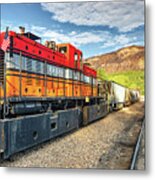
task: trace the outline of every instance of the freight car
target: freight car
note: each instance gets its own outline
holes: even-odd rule
[[[70,43],[62,44],[57,44],[53,41],[46,41],[45,45],[43,45],[39,42],[41,38],[30,32],[25,32],[24,28],[20,27],[21,32],[17,33],[12,31],[8,31],[0,33],[0,155],[5,159],[9,157],[13,154],[63,134],[79,128],[79,127],[106,116],[110,111],[110,109],[113,105],[111,98],[115,99],[116,106],[124,100],[124,95],[122,100],[116,98],[116,93],[115,83],[106,81],[99,87],[97,80],[97,76],[96,71],[84,64],[83,61],[82,52]],[[101,94],[101,89],[104,85],[104,89]],[[133,94],[133,96],[133,102],[135,99]]]
[[[136,102],[140,99],[140,95],[139,91],[133,90],[132,91],[131,89],[130,94],[131,100],[130,98],[131,103],[135,103]]]
[[[140,96],[140,94],[138,90],[132,90],[124,86],[113,81],[102,80],[99,80],[98,83],[98,95],[105,98],[107,101],[109,107],[109,111],[112,111],[121,109],[126,106],[130,105],[130,104],[138,101]]]

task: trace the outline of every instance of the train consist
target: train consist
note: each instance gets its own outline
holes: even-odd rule
[[[113,81],[101,80],[99,81],[98,79],[98,94],[100,97],[104,97],[106,94],[106,101],[107,101],[109,106],[109,110],[112,111],[121,109],[126,106],[130,106],[129,105],[138,101],[140,97],[139,91],[137,90],[132,90],[124,86]]]
[[[12,31],[8,31],[0,33],[0,155],[5,159],[9,157],[13,154],[68,132],[79,128],[80,127],[105,116],[111,111],[122,108],[135,102],[139,99],[139,91],[131,90],[116,83],[111,81],[103,81],[97,80],[97,75],[96,71],[84,64],[81,51],[69,43],[63,44],[57,44],[52,41],[46,41],[45,45],[43,45],[39,42],[41,38],[30,32],[25,32],[23,27],[20,27],[21,32],[17,33]]]

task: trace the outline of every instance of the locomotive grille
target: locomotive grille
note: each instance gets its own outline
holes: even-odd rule
[[[5,53],[1,50],[0,51],[0,85],[4,83],[4,57]]]
[[[39,86],[41,85],[41,80],[40,79],[36,77],[36,85]]]
[[[26,68],[28,72],[32,72],[32,60],[31,59],[27,59],[26,64]],[[32,85],[32,80],[31,75],[28,75],[26,84],[28,85]]]
[[[32,79],[30,75],[29,77],[27,77],[26,85],[27,84],[28,85],[32,85]]]

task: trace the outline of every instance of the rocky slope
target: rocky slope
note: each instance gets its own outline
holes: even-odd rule
[[[90,66],[96,69],[101,68],[103,68],[104,69],[106,73],[113,73],[120,72],[131,71],[144,70],[144,49],[145,51],[144,47],[140,46],[130,46],[117,50],[117,51],[101,55],[89,58],[85,60],[85,63],[90,64]]]

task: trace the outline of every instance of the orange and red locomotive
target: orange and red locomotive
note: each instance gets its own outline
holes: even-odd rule
[[[5,53],[5,59],[1,58],[4,57],[4,53],[2,50],[0,51],[1,59],[1,63],[5,60],[6,64],[6,96],[9,97],[57,97],[61,96],[70,97],[93,96],[97,96],[96,79],[96,71],[90,68],[85,65],[83,65],[82,52],[71,44],[60,44],[56,45],[54,41],[47,41],[45,46],[36,41],[40,39],[40,38],[30,32],[17,34],[17,33],[10,31],[9,35],[11,38],[11,48],[10,45]],[[2,32],[0,46],[1,44],[5,33]],[[0,89],[0,95],[3,96],[3,89]]]
[[[31,147],[35,145],[64,134],[103,117],[108,114],[111,110],[122,108],[123,106],[137,101],[139,97],[138,91],[131,91],[127,88],[114,82],[108,81],[97,82],[97,74],[95,70],[87,66],[83,61],[83,56],[81,51],[69,43],[57,44],[53,41],[46,41],[45,45],[43,45],[39,42],[41,38],[30,32],[25,32],[23,27],[21,27],[21,33],[17,33],[12,31],[8,31],[0,33],[0,156],[5,159],[9,157],[13,154]]]
[[[0,33],[0,155],[6,158],[15,153],[73,130],[78,128],[104,116],[108,113],[108,105],[104,99],[98,96],[97,79],[96,71],[84,64],[83,61],[82,52],[70,43],[58,44],[52,41],[46,41],[45,45],[40,43],[40,38],[30,32],[25,32],[21,27],[21,33],[17,33],[12,31],[8,31]]]

